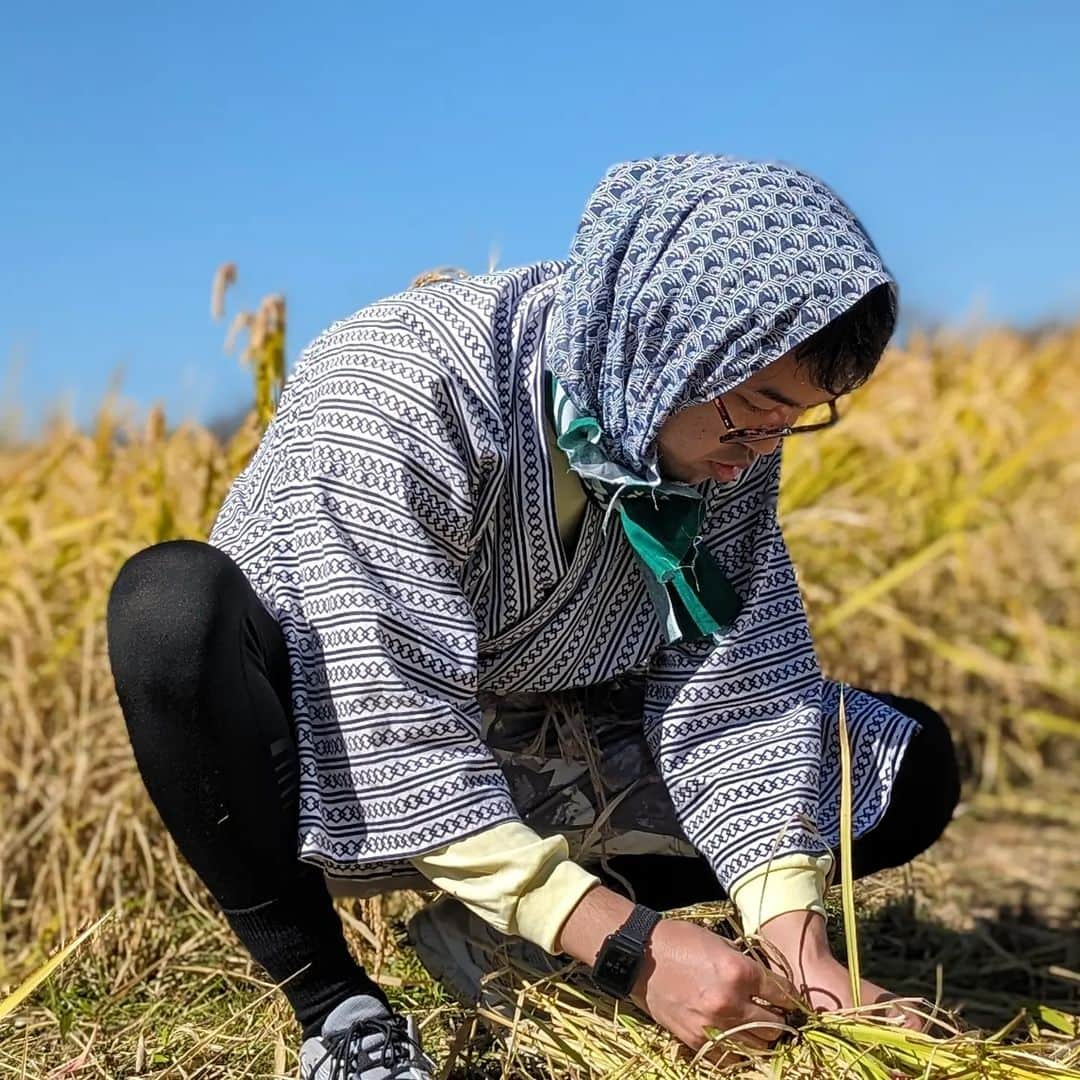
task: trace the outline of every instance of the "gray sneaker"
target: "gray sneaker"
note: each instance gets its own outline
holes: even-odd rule
[[[572,963],[570,956],[549,954],[544,949],[521,938],[501,933],[452,897],[443,896],[417,913],[408,923],[407,932],[411,943],[427,971],[446,986],[463,1005],[470,1007],[478,1004],[507,1017],[513,1017],[515,1003],[484,979],[488,975],[510,965],[529,976],[540,977],[567,969]]]
[[[377,999],[368,995],[356,995],[340,1003],[327,1017],[323,1024],[321,1035],[305,1040],[301,1048],[299,1080],[433,1080],[436,1066],[423,1052],[414,1018],[391,1012]]]

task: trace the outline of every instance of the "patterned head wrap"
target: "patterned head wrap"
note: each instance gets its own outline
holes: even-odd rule
[[[811,336],[879,284],[896,285],[861,224],[837,195],[815,178],[791,166],[692,153],[619,163],[608,170],[588,202],[571,249],[568,269],[552,311],[546,345],[547,363],[578,412],[596,418],[603,435],[602,456],[635,474],[656,478],[655,438],[664,419],[684,406],[704,402],[734,387]]]

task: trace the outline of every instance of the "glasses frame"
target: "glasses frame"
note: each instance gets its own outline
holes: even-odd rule
[[[751,427],[739,428],[733,422],[721,396],[712,401],[719,414],[726,430],[725,434],[718,437],[719,443],[724,444],[737,441],[742,442],[770,439],[781,439],[793,435],[818,431],[835,425],[840,418],[835,399],[829,401],[830,419],[814,424],[798,425],[772,429]]]

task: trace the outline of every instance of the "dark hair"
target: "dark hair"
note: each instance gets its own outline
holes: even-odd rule
[[[874,371],[895,328],[897,316],[895,294],[887,282],[873,288],[842,314],[828,323],[794,349],[795,362],[820,389],[835,395],[848,393],[865,382]]]

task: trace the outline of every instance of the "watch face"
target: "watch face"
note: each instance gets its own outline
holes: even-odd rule
[[[624,944],[616,939],[610,942],[596,973],[597,980],[606,988],[610,987],[618,994],[627,994],[632,987],[635,974],[642,958],[641,953],[632,946]]]

